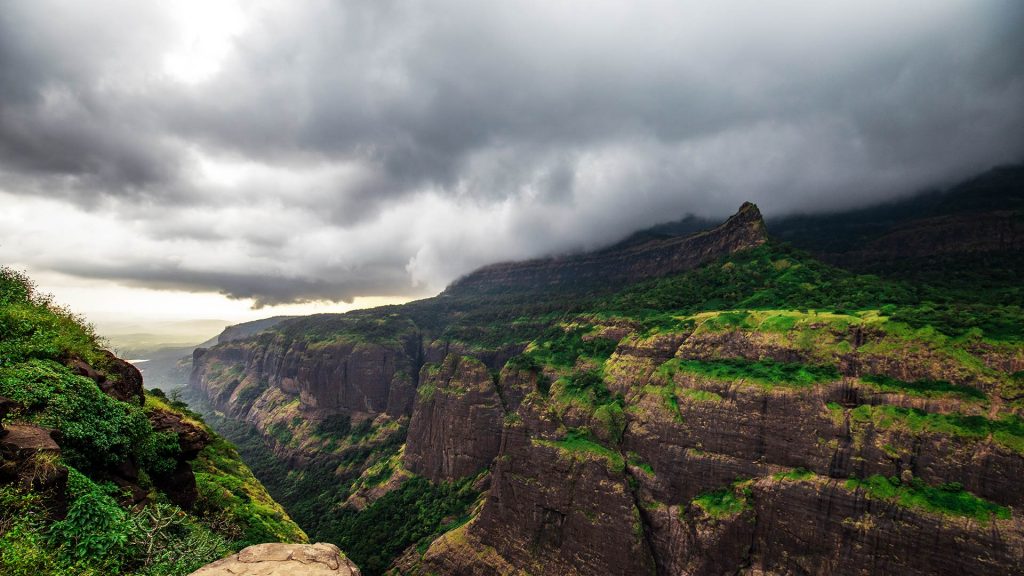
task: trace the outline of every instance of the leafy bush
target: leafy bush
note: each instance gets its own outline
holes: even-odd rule
[[[117,573],[128,558],[131,526],[128,520],[128,514],[112,496],[117,490],[111,485],[103,486],[96,484],[72,468],[69,471],[69,494],[72,498],[66,518],[54,523],[50,529],[51,544],[57,547],[63,547],[71,557],[77,560],[102,559],[105,568]]]
[[[63,435],[61,443],[66,458],[75,466],[86,470],[118,465],[130,457],[150,473],[164,473],[173,469],[178,452],[177,437],[171,433],[156,434],[141,407],[114,399],[102,392],[92,380],[72,373],[64,366],[52,360],[33,359],[14,365],[0,368],[0,394],[11,398],[25,406],[26,414],[42,425],[58,429]]]

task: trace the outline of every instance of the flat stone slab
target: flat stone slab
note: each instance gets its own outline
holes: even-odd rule
[[[318,543],[310,545],[273,543],[268,543],[247,547],[238,553],[205,566],[194,572],[191,576],[361,576],[359,569],[335,545],[327,543]]]
[[[0,439],[0,446],[5,452],[23,454],[51,451],[56,452],[60,450],[58,445],[50,435],[50,430],[48,429],[28,424],[10,424],[4,427],[4,433]]]

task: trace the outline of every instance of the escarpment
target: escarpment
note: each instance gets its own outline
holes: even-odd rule
[[[442,295],[451,297],[510,292],[537,292],[551,291],[572,292],[594,290],[606,291],[622,285],[665,276],[694,268],[727,254],[761,245],[767,238],[765,226],[758,208],[750,203],[743,203],[739,211],[718,227],[688,236],[669,238],[656,238],[603,251],[574,256],[491,265],[480,269],[454,282]]]
[[[838,371],[814,384],[779,383],[770,385],[748,378],[723,378],[688,371],[681,361],[693,360],[706,341],[750,339],[744,331],[728,330],[640,339],[634,335],[622,339],[605,364],[605,385],[623,394],[624,414],[618,443],[597,429],[616,421],[581,417],[578,396],[564,393],[557,381],[548,394],[535,389],[505,421],[501,449],[492,469],[492,486],[480,514],[461,530],[438,539],[415,566],[416,573],[503,574],[512,566],[530,573],[603,574],[719,574],[754,568],[767,573],[857,574],[868,573],[1013,573],[1024,552],[1018,508],[1024,503],[1024,493],[1015,480],[1024,472],[1024,456],[1015,440],[910,425],[899,418],[924,414],[898,407],[913,394],[895,393],[877,396],[872,384]],[[965,501],[984,501],[977,516],[907,505],[914,489],[923,493],[936,486]],[[753,348],[718,349],[702,361],[742,360]],[[906,485],[905,501],[881,496],[872,482]],[[930,405],[939,413],[958,414],[969,407],[955,401]],[[785,346],[760,349],[761,360],[784,352]],[[926,361],[910,356],[910,370],[922,370]],[[515,377],[506,370],[501,381]]]
[[[724,226],[687,238],[657,237],[586,256],[488,267],[461,280],[438,298],[351,315],[288,320],[263,333],[198,352],[191,388],[236,422],[245,422],[288,469],[277,487],[294,495],[290,505],[318,512],[305,517],[317,538],[358,546],[351,555],[367,574],[555,574],[1013,574],[1024,561],[1024,488],[1024,388],[1022,335],[1001,292],[962,309],[921,301],[921,293],[955,303],[967,297],[947,287],[920,287],[840,270],[767,240],[756,207],[746,206]],[[560,312],[490,295],[518,294],[560,305],[582,292],[588,297]],[[615,290],[603,296],[587,287],[603,273]],[[379,548],[358,549],[362,542],[383,543]],[[385,524],[378,531],[362,518]]]

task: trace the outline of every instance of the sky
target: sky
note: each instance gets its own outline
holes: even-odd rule
[[[3,0],[0,12],[0,263],[29,271],[42,287],[104,329],[200,319],[234,322],[274,315],[346,310],[433,295],[462,274],[487,263],[599,247],[643,227],[692,215],[722,219],[748,199],[768,216],[835,211],[908,195],[1024,159],[1024,7],[1020,0],[790,1],[629,1],[177,0],[173,2]]]

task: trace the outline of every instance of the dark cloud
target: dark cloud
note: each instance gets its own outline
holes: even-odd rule
[[[69,257],[34,257],[37,264],[81,275],[176,289],[212,290],[264,304],[372,295],[421,293],[489,260],[530,256],[609,243],[635,229],[691,213],[720,218],[749,198],[770,215],[854,207],[948,183],[993,165],[1024,159],[1024,3],[915,0],[898,5],[871,0],[852,7],[798,2],[764,5],[728,1],[711,6],[656,2],[287,2],[246,5],[245,24],[231,37],[208,76],[186,84],[167,73],[167,56],[182,47],[181,19],[161,8],[128,1],[79,4],[20,2],[0,12],[0,189],[13,198],[50,197],[108,215],[112,227],[130,223],[137,254],[123,254],[117,266],[86,251]],[[4,256],[32,260],[29,249]]]

